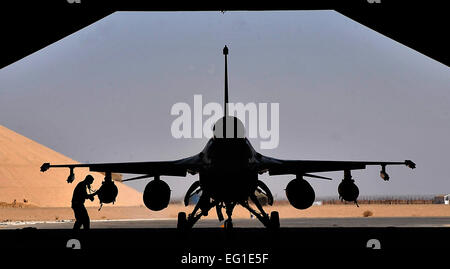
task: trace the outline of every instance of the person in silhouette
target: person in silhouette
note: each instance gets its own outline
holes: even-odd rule
[[[87,211],[84,205],[86,199],[94,200],[94,197],[97,193],[88,194],[87,190],[89,189],[94,180],[93,176],[87,175],[85,179],[79,183],[77,185],[74,190],[72,200],[72,209],[73,209],[76,221],[72,229],[76,231],[80,230],[81,226],[86,230],[90,229],[90,219]]]

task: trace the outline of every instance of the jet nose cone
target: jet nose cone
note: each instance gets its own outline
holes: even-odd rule
[[[228,48],[226,45],[223,50],[223,54],[226,55],[228,55]]]

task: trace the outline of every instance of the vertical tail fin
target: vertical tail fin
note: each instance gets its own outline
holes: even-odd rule
[[[227,66],[227,62],[228,48],[226,45],[223,50],[223,53],[225,57],[225,79],[224,84],[225,82],[225,89],[224,87],[225,92],[224,99],[224,117],[228,116],[228,77]]]

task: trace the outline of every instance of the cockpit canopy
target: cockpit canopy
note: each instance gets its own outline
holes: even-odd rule
[[[245,128],[241,120],[240,121],[237,117],[231,116],[221,117],[214,125],[213,128],[213,132],[214,138],[245,138]]]

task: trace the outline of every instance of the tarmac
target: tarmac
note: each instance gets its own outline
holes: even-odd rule
[[[380,249],[447,249],[450,241],[450,218],[369,218],[312,218],[281,219],[281,228],[273,230],[265,228],[255,219],[233,219],[234,228],[230,230],[224,229],[217,220],[200,220],[193,229],[182,231],[176,229],[176,219],[130,220],[104,220],[91,222],[91,230],[76,232],[72,231],[73,221],[45,222],[20,222],[0,223],[0,249],[13,251],[19,249],[37,251],[58,250],[71,251],[75,248],[81,248],[84,254],[97,254],[101,252],[113,253],[118,251],[132,253],[145,251],[143,258],[177,265],[182,264],[187,255],[213,256],[225,263],[228,254],[267,254],[269,264],[275,265],[285,261],[296,262],[299,252],[328,249],[344,252],[349,249],[357,250]]]
[[[336,228],[343,227],[351,227],[355,228],[360,227],[408,227],[412,228],[425,227],[450,227],[450,217],[407,217],[385,218],[362,217],[360,218],[294,218],[280,219],[280,226],[283,228],[304,228],[323,227],[321,228],[332,227]],[[176,219],[124,219],[122,220],[95,220],[91,221],[91,229],[148,229],[171,228],[176,228]],[[25,228],[48,229],[71,229],[73,226],[73,221],[62,221],[22,222],[6,222],[0,223],[0,230],[9,229],[21,229]],[[233,219],[233,225],[237,228],[265,228],[256,218],[254,219]],[[207,219],[209,220],[200,220],[193,228],[220,228],[223,222]]]

